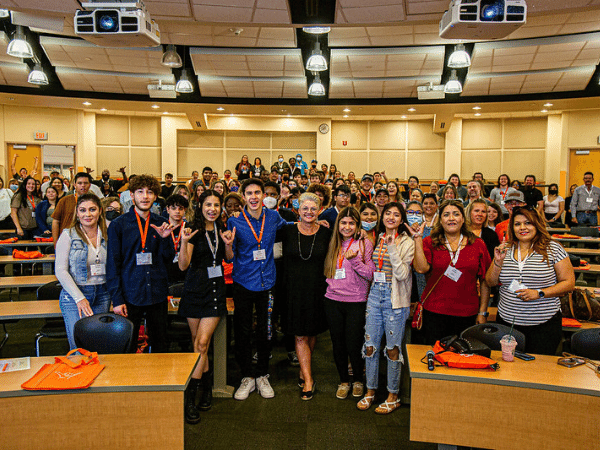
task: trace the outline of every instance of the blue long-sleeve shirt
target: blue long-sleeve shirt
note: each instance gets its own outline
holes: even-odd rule
[[[47,231],[52,231],[50,226],[49,228],[46,221],[47,217],[47,212],[50,206],[49,200],[44,200],[36,206],[36,222],[39,228],[36,230],[36,234],[41,234]]]
[[[108,245],[106,271],[107,275],[107,285],[114,308],[127,302],[139,306],[144,306],[159,303],[167,300],[168,292],[167,264],[172,261],[175,255],[174,249],[170,239],[164,239],[149,225],[145,253],[152,253],[152,265],[137,265],[137,254],[142,252],[141,236],[133,206],[129,211],[111,222],[108,231]],[[167,220],[151,212],[149,219],[151,225],[161,226]],[[146,221],[140,217],[143,229]]]
[[[265,224],[260,249],[264,249],[266,258],[259,261],[254,261],[254,251],[259,249],[258,242],[242,213],[237,218],[229,217],[227,225],[229,230],[236,228],[235,238],[233,244],[233,281],[241,285],[248,290],[256,292],[270,289],[275,285],[276,273],[273,251],[276,236],[276,232],[288,223],[281,217],[277,211],[263,207],[260,217],[256,219],[245,209],[246,215],[257,236],[260,236],[261,224],[265,215]]]

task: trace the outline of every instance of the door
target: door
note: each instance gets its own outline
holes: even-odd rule
[[[6,169],[8,179],[13,178],[14,174],[8,172],[11,172],[11,165],[14,155],[18,155],[15,164],[15,171],[19,172],[21,168],[25,168],[27,170],[27,174],[30,175],[33,169],[35,158],[38,157],[38,172],[35,178],[41,181],[43,165],[41,146],[34,144],[8,144],[7,161]]]

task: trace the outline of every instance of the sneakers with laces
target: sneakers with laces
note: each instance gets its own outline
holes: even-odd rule
[[[362,382],[355,381],[353,384],[352,392],[352,396],[358,398],[358,397],[362,397],[364,393],[364,386]]]
[[[256,386],[260,394],[264,398],[273,398],[275,394],[268,380],[269,375],[265,375],[260,377],[256,378]]]
[[[340,384],[337,389],[336,396],[339,399],[345,399],[347,398],[350,391],[350,385],[348,384]]]
[[[256,389],[256,382],[254,378],[246,377],[242,379],[240,386],[235,393],[233,397],[237,400],[243,400],[247,399],[250,393]]]

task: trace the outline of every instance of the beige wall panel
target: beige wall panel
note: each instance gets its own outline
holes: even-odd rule
[[[574,148],[578,147],[581,148],[600,147],[598,143],[598,137],[600,134],[600,113],[595,109],[594,111],[588,111],[568,112],[568,132],[567,143],[568,147]]]
[[[432,152],[428,151],[408,151],[408,172],[409,176],[413,174],[423,179],[442,179],[444,176],[444,151],[436,151]]]
[[[303,150],[316,150],[316,133],[298,133],[294,132],[286,133],[280,133],[274,132],[272,135],[272,145],[273,149],[284,150],[294,150],[294,155],[299,152],[302,153]],[[286,152],[285,156],[291,152]]]
[[[332,151],[332,161],[341,172],[347,177],[347,174],[351,171],[355,172],[356,178],[360,179],[363,174],[367,172],[368,154],[366,151],[342,151]]]
[[[136,146],[142,146],[155,147],[160,146],[161,134],[160,121],[160,117],[141,117],[131,116],[131,145]]]
[[[404,151],[400,152],[380,151],[369,151],[370,172],[372,173],[378,171],[380,172],[385,170],[388,179],[398,178],[401,179],[404,177],[405,165],[405,155]]]
[[[331,129],[331,148],[337,150],[342,150],[346,149],[351,150],[359,150],[367,148],[367,133],[368,123],[351,121],[352,122],[332,122]],[[346,146],[342,145],[344,141],[348,142]]]
[[[187,130],[180,130],[178,133],[178,147],[212,148],[223,148],[224,144],[224,132],[220,131],[212,131],[202,132]]]
[[[151,174],[162,180],[161,169],[161,152],[159,147],[131,147],[131,173],[147,174]]]
[[[406,122],[391,121],[379,122],[373,121],[375,122],[370,122],[370,149],[393,150],[404,149],[406,144]]]
[[[504,149],[525,148],[545,148],[547,135],[547,125],[548,123],[546,118],[530,118],[526,119],[506,119],[504,125]]]
[[[501,174],[501,151],[493,151],[471,150],[462,152],[462,169],[460,175],[462,180],[470,180],[474,172],[482,172],[487,181],[494,180]]]
[[[266,132],[257,132],[235,131],[227,131],[226,144],[227,148],[250,149],[270,149],[270,133]]]
[[[49,140],[43,143],[56,144],[63,144],[76,145],[78,141],[78,131],[77,110],[72,110],[49,108],[34,108],[5,106],[4,113],[4,139],[6,142],[21,143],[34,143],[34,133],[37,131],[44,131],[48,132]]]
[[[247,155],[249,159],[251,166],[254,162],[254,159],[257,157],[261,158],[262,163],[268,171],[270,169],[270,165],[272,162],[272,158],[276,158],[276,155],[272,157],[269,151],[261,151],[253,149],[237,150],[239,149],[234,150],[228,149],[226,156],[226,168],[232,170],[232,176],[236,178],[235,171],[235,166],[240,162],[243,155]]]
[[[444,149],[445,145],[445,136],[433,132],[433,121],[408,121],[408,148],[412,150],[419,150],[424,149],[428,150],[435,149]]]
[[[116,173],[116,169],[122,167],[127,167],[126,173],[130,174],[133,173],[129,167],[129,151],[128,147],[111,147],[97,146],[97,167],[101,170],[108,168],[112,173]]]
[[[129,118],[126,116],[97,115],[96,129],[97,143],[98,146],[107,145],[114,145],[125,146],[129,145]]]
[[[199,172],[206,166],[210,167],[221,175],[223,174],[222,161],[222,150],[204,149],[178,148],[178,173],[179,177],[191,177],[191,173],[195,170]]]
[[[541,149],[534,150],[530,149],[518,151],[505,151],[504,154],[503,173],[508,173],[512,180],[517,179],[523,181],[525,175],[530,174],[534,174],[539,182],[546,179],[545,172],[545,150]]]
[[[463,120],[462,147],[463,150],[476,149],[500,149],[502,146],[502,124],[500,119],[493,119],[491,120]]]

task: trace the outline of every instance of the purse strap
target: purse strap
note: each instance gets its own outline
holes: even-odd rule
[[[434,284],[428,292],[426,296],[417,303],[420,303],[423,307],[426,300],[435,288],[444,275],[445,274],[445,270],[438,278]],[[448,268],[450,265],[449,263]]]
[[[97,352],[90,352],[82,348],[77,348],[68,352],[66,356],[59,356],[54,358],[56,363],[60,362],[65,364],[72,368],[76,368],[81,366],[99,363],[98,356]],[[78,362],[70,360],[69,357],[70,356],[77,352],[78,352],[84,357]]]

